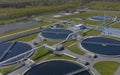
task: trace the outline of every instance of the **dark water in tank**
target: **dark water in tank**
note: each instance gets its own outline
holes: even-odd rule
[[[40,64],[34,67],[24,74],[25,75],[64,75],[77,70],[80,69],[84,68],[78,64],[76,64],[72,62],[65,61],[59,60],[55,60],[57,61],[51,61]],[[76,74],[74,75],[89,75],[91,74],[87,71],[84,71],[84,72]]]
[[[4,57],[4,59],[3,57],[1,61],[3,61],[18,55],[27,51],[31,50],[33,48],[29,45],[24,43],[16,42],[8,51]],[[9,48],[12,43],[7,43],[5,44],[0,44],[0,58],[4,53],[8,48]]]
[[[108,38],[98,37],[92,37],[94,38],[89,38],[82,41],[81,45],[86,49],[92,52],[105,55],[120,55],[120,41]]]
[[[72,34],[72,31],[64,29],[47,29],[43,31],[41,35],[44,37],[51,39],[63,39],[67,38],[67,37],[71,32]]]
[[[106,20],[112,20],[112,17],[108,16],[92,16],[91,18],[95,20],[102,20],[100,21],[104,20],[108,21]]]

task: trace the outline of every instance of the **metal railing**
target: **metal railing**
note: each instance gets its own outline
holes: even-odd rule
[[[15,44],[17,42],[13,42],[5,51],[1,56],[0,59],[1,62],[3,59],[10,50]]]
[[[55,51],[56,49],[46,44],[43,44],[43,45],[32,49],[28,51],[18,55],[8,59],[4,61],[0,62],[0,67],[7,63],[8,62],[9,62],[18,58],[23,57],[25,57],[22,59],[27,59],[28,58],[27,55],[28,54],[35,51],[42,49],[40,48],[45,48]]]
[[[74,75],[78,73],[80,73],[87,70],[87,68],[83,68],[76,70],[72,72],[65,74],[66,75]]]

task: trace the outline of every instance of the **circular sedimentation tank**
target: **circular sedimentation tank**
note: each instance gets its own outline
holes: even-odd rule
[[[46,39],[58,40],[62,40],[66,39],[69,34],[72,33],[73,33],[73,31],[65,29],[55,28],[46,28],[48,29],[44,29],[40,34],[40,36],[41,36]]]
[[[114,39],[102,37],[89,37],[85,39],[81,42],[81,47],[85,50],[90,51],[88,52],[92,52],[96,54],[104,55],[115,56],[119,56],[120,54],[120,41]]]
[[[43,62],[33,67],[26,71],[23,75],[39,75],[37,74],[42,75],[93,75],[88,69],[88,68],[84,66],[79,63],[71,61],[65,60],[51,60],[49,61]]]
[[[107,21],[112,20],[112,17],[108,16],[93,16],[89,18],[92,20],[103,21],[103,20]]]
[[[0,62],[3,62],[18,55],[23,53],[32,49],[32,46],[29,45],[25,43],[19,42],[12,42],[8,43],[0,44]],[[2,64],[2,66],[6,66],[19,62],[19,60],[20,60],[25,57],[25,56],[20,56],[22,57],[15,58],[6,62]],[[34,53],[32,52],[27,54],[26,53],[26,57],[29,57]],[[0,64],[0,66],[1,66],[1,65]]]

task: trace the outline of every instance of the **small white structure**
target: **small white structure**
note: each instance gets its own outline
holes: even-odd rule
[[[73,14],[71,13],[64,13],[63,15],[65,16]]]
[[[98,56],[96,54],[92,53],[88,53],[86,54],[90,57],[88,58],[96,58]]]
[[[80,12],[76,11],[75,10],[74,14],[78,14]]]
[[[30,59],[27,60],[23,62],[25,63],[27,67],[30,67],[36,63],[32,60]]]
[[[61,15],[56,15],[52,16],[54,18],[58,18],[63,16]]]
[[[74,26],[76,30],[77,29],[80,29],[81,30],[85,28],[84,24],[79,24]]]
[[[38,18],[36,17],[35,19],[36,21],[40,21],[41,19],[42,18]]]
[[[75,25],[75,27],[80,27],[84,25],[85,24],[77,24],[79,25]]]

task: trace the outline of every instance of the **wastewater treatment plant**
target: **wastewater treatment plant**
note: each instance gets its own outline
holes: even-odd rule
[[[120,1],[118,0],[63,0],[15,0],[17,1],[12,0],[8,1],[9,0],[0,0],[0,75],[120,75],[120,7]]]

